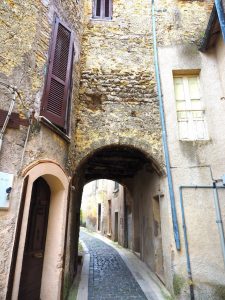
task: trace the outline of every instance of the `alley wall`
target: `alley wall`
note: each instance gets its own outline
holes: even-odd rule
[[[0,81],[8,85],[16,87],[20,94],[21,98],[17,97],[13,112],[18,114],[22,124],[15,129],[8,127],[4,136],[3,143],[0,155],[0,166],[1,172],[9,173],[14,175],[14,180],[9,200],[9,208],[0,211],[0,299],[5,298],[15,235],[15,232],[20,205],[23,179],[21,173],[24,168],[35,162],[47,160],[56,162],[62,169],[66,170],[67,166],[68,139],[66,139],[40,121],[39,117],[42,97],[48,68],[51,36],[54,25],[54,17],[56,13],[61,21],[74,31],[75,36],[74,81],[73,79],[74,91],[74,101],[76,102],[78,98],[80,42],[82,32],[81,23],[82,5],[71,1],[13,1],[3,0],[0,5],[0,50],[1,54],[0,65]],[[8,111],[12,95],[8,89],[0,85],[1,100],[0,109]],[[32,123],[29,128],[29,118],[31,118]],[[69,166],[66,174],[69,175]],[[74,118],[71,123],[74,124]]]
[[[181,299],[189,298],[188,287],[185,283],[187,278],[187,258],[184,254],[184,240],[180,201],[180,186],[212,186],[214,179],[220,179],[225,172],[224,155],[224,138],[222,133],[224,129],[224,115],[225,111],[223,99],[224,95],[224,79],[223,72],[224,60],[221,54],[224,50],[224,44],[220,35],[216,41],[216,46],[203,53],[199,52],[197,45],[186,44],[178,45],[160,45],[159,56],[166,122],[172,172],[181,239],[181,252],[173,252],[171,265],[174,272],[173,285],[180,287],[174,290]],[[188,243],[195,295],[197,299],[204,297],[208,299],[221,299],[224,292],[224,278],[225,272],[216,218],[213,193],[211,189],[187,189],[182,190],[184,205]],[[180,137],[179,124],[177,118],[174,82],[174,77],[197,76],[199,80],[200,99],[203,105],[199,109],[203,111],[205,122],[205,136],[201,138]],[[223,221],[225,208],[223,200],[225,191],[220,190],[219,195]],[[169,193],[165,187],[165,194]]]

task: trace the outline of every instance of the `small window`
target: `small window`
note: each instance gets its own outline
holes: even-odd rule
[[[199,76],[195,75],[191,76],[178,76],[174,77],[174,87],[176,103],[177,118],[179,130],[179,136],[180,140],[203,140],[208,139],[207,128],[206,130],[205,113],[202,103],[201,99],[199,81]]]
[[[93,11],[93,18],[100,19],[112,19],[112,0],[94,0]]]
[[[69,114],[70,106],[70,102],[72,83],[72,70],[74,50],[73,45],[73,34],[71,30],[61,23],[58,17],[56,17],[52,36],[48,70],[44,93],[43,95],[41,107],[41,115],[45,117],[55,125],[61,130],[66,133],[68,133]]]
[[[114,182],[114,191],[118,191],[119,189],[119,183],[118,182]]]

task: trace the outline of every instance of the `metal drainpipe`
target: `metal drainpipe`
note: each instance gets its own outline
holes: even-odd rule
[[[193,300],[195,299],[194,294],[194,290],[192,274],[190,257],[188,241],[186,224],[184,207],[183,202],[183,198],[182,189],[213,189],[214,195],[214,201],[216,212],[216,222],[222,229],[219,228],[219,232],[221,241],[221,245],[223,254],[224,263],[225,261],[225,251],[223,251],[224,250],[225,250],[224,234],[222,222],[220,209],[219,204],[217,189],[221,189],[225,188],[225,187],[216,187],[215,183],[214,181],[213,186],[181,186],[179,187],[180,199],[180,204],[182,216],[182,223],[184,235],[185,245],[185,251],[187,262],[187,269],[189,282],[190,294],[190,299]]]
[[[219,236],[220,234],[220,240],[222,251],[224,263],[225,266],[225,242],[224,231],[222,219],[220,206],[218,194],[218,188],[215,181],[214,180],[213,184],[214,202],[216,214],[216,222],[218,226]],[[219,188],[221,188],[220,186]]]
[[[5,120],[2,128],[0,134],[0,151],[1,151],[3,140],[4,134],[10,118],[15,102],[16,98],[16,91],[13,89],[12,95],[13,93],[13,99],[12,97],[11,103],[9,108],[8,113]]]
[[[157,85],[157,87],[159,103],[160,117],[162,130],[162,139],[165,159],[166,167],[168,182],[170,198],[172,217],[174,236],[176,245],[176,249],[179,250],[181,249],[180,240],[177,217],[174,192],[172,178],[170,163],[167,139],[165,120],[163,105],[163,98],[161,89],[161,85],[159,72],[158,53],[157,47],[156,30],[156,24],[155,15],[154,0],[152,0],[152,32],[153,38],[154,60],[155,70]]]
[[[222,0],[215,0],[215,4],[218,17],[221,28],[223,39],[225,43],[225,17],[223,5],[221,1]]]

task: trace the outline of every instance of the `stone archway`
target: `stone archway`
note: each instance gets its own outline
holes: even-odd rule
[[[68,277],[72,281],[73,276],[76,271],[79,230],[79,217],[83,186],[90,181],[98,179],[109,179],[117,181],[128,188],[132,198],[133,212],[133,233],[134,239],[133,246],[133,250],[140,253],[141,259],[147,263],[153,269],[155,269],[154,252],[154,226],[159,226],[154,223],[153,206],[153,200],[159,193],[159,181],[163,173],[162,162],[158,163],[155,158],[157,155],[153,157],[147,152],[132,145],[111,144],[113,145],[104,146],[92,151],[82,159],[76,170],[73,180],[73,195],[70,207],[70,216],[67,249],[70,249],[66,254],[66,266],[65,271]]]
[[[25,244],[31,200],[31,196],[34,182],[39,178],[42,178],[48,185],[51,191],[50,203],[45,248],[41,285],[40,296],[41,299],[60,299],[62,275],[63,273],[63,264],[64,246],[66,223],[67,202],[68,196],[69,178],[58,164],[52,161],[47,161],[39,161],[32,164],[25,169],[23,173],[24,181],[27,181],[26,192],[24,199],[24,206],[20,234],[14,278],[12,295],[12,299],[16,300],[18,296],[21,274]]]

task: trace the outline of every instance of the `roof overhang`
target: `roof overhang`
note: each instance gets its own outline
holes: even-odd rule
[[[209,49],[213,47],[215,45],[219,35],[221,31],[221,28],[215,4],[214,4],[209,20],[204,36],[200,47],[199,50],[203,52],[205,52]]]

